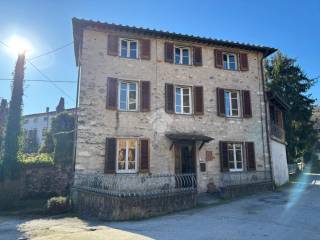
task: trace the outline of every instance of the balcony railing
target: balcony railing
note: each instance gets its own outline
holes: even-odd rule
[[[156,174],[148,175],[126,174],[121,174],[109,175],[93,173],[75,173],[74,187],[115,196],[138,196],[157,195],[184,192],[196,192],[197,189],[196,178],[194,174]]]
[[[273,123],[271,123],[271,135],[281,141],[285,141],[285,133],[284,129]]]

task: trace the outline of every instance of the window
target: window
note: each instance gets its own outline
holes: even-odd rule
[[[243,159],[242,148],[242,144],[240,143],[228,143],[228,148],[227,146],[228,152],[229,170],[232,171],[242,171],[243,169]]]
[[[123,57],[127,58],[131,58],[135,59],[138,58],[138,42],[137,40],[127,39],[120,39],[120,56]]]
[[[44,117],[43,120],[46,121],[48,120],[48,117]]]
[[[138,141],[135,139],[118,139],[117,144],[117,172],[122,173],[133,173],[137,172],[138,146]]]
[[[38,122],[38,118],[37,117],[33,119],[34,124],[35,123]]]
[[[239,91],[237,91],[225,90],[224,93],[225,102],[225,106],[226,116],[231,117],[239,117],[240,115],[239,102],[240,104],[239,95]]]
[[[26,124],[30,121],[27,119],[26,119],[24,120],[24,124]]]
[[[42,129],[42,137],[45,138],[47,132],[47,128],[46,127]]]
[[[121,81],[119,83],[119,109],[123,111],[137,111],[138,105],[138,86],[137,82],[133,82]]]
[[[175,87],[175,111],[176,113],[185,114],[191,114],[191,87]]]
[[[181,47],[176,47],[174,48],[175,58],[175,64],[179,64],[188,65],[190,64],[190,50],[189,48]]]
[[[228,53],[223,53],[223,68],[227,70],[237,70],[237,59],[236,54]]]

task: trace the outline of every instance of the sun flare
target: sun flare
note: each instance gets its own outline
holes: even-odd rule
[[[25,53],[29,55],[32,51],[32,46],[30,42],[26,39],[18,36],[12,36],[8,41],[8,45],[10,48],[10,52],[15,55],[18,54]]]

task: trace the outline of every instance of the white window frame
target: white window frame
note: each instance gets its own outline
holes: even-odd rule
[[[224,94],[225,104],[226,117],[232,117],[236,118],[241,116],[240,108],[241,110],[240,104],[241,106],[240,95],[240,91],[236,90],[224,90]],[[232,100],[233,98],[231,97],[232,93],[236,93],[237,95],[237,108],[238,109],[232,108]],[[225,97],[226,92],[229,96],[229,107],[230,105],[229,111],[231,112],[227,113],[226,99],[227,100]],[[239,114],[235,115],[234,116],[232,110],[237,110]]]
[[[139,86],[138,82],[134,81],[120,80],[118,83],[118,107],[119,111],[130,112],[134,112],[138,111],[139,107]],[[130,106],[129,95],[130,91],[129,84],[133,84],[132,83],[136,84],[136,109],[130,109],[129,106]],[[126,93],[127,97],[126,109],[121,109],[121,95],[120,97],[121,91],[121,84],[123,83],[127,84],[127,89]]]
[[[232,172],[239,172],[243,171],[244,167],[243,169],[244,164],[243,149],[243,144],[241,143],[235,143],[229,142],[231,143],[228,143],[228,148],[227,146],[228,152],[229,155],[229,144],[233,145],[232,146],[233,150],[233,158],[234,168],[230,168],[230,165],[229,167],[229,171]],[[240,145],[241,157],[241,166],[243,167],[239,168],[237,166],[238,159],[236,158],[237,154],[236,153],[236,145]],[[230,162],[228,158],[228,166]]]
[[[178,114],[190,115],[194,112],[192,112],[193,107],[192,100],[192,87],[190,86],[178,86],[178,85],[174,87],[174,93],[175,105],[174,103],[175,113]],[[189,89],[189,100],[190,106],[189,104],[190,110],[190,112],[184,112],[184,108],[183,93],[183,89]],[[181,112],[177,112],[176,109],[176,91],[177,88],[180,88],[180,98],[181,106],[180,104],[181,110]]]
[[[191,48],[189,47],[178,46],[174,46],[174,63],[178,65],[191,65]],[[183,50],[188,50],[188,64],[184,64],[183,61]],[[180,51],[180,56],[179,63],[176,63],[176,49],[179,49]]]
[[[116,173],[137,173],[138,171],[138,166],[139,162],[138,158],[139,146],[139,139],[135,138],[117,138],[116,161]],[[125,165],[125,169],[119,169],[118,163],[119,151],[119,144],[121,140],[125,140],[126,142],[126,154]],[[136,144],[135,145],[136,152],[135,150],[135,169],[128,169],[129,161],[128,162],[129,151],[128,140],[135,140]]]
[[[121,38],[119,38],[119,56],[125,58],[134,59],[138,59],[139,57],[139,40],[135,39]],[[137,45],[136,52],[136,56],[135,58],[131,58],[130,55],[130,43],[132,42],[136,42],[136,47]],[[122,56],[121,54],[122,50],[122,41],[126,41],[127,43],[127,52],[126,56]]]
[[[237,55],[238,54],[225,52],[221,55],[223,55],[222,59],[223,61],[223,68],[226,70],[237,71],[238,69],[238,60]],[[231,69],[230,64],[230,57],[231,55],[234,56],[235,62],[235,69]],[[227,68],[225,68],[224,63],[224,58],[225,54],[227,57]]]

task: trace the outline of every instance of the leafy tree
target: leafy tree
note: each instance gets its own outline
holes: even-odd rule
[[[270,60],[266,62],[266,71],[268,82],[268,88],[277,93],[290,105],[291,109],[287,113],[285,118],[286,140],[288,144],[287,150],[289,162],[296,162],[300,157],[305,157],[305,161],[309,161],[308,157],[317,138],[313,126],[314,123],[311,119],[315,101],[310,94],[308,94],[309,89],[315,84],[316,79],[310,79],[296,63],[296,60],[288,57],[279,52]]]
[[[1,162],[3,150],[3,143],[5,131],[6,121],[7,120],[8,108],[7,100],[3,99],[1,100],[0,109],[0,164]]]
[[[19,148],[19,137],[21,133],[21,118],[22,110],[23,84],[24,76],[25,54],[19,54],[17,62],[15,67],[14,78],[13,83],[12,94],[9,107],[8,119],[6,129],[5,142],[4,146],[3,169],[6,178],[12,178],[16,175],[18,167],[18,161],[17,156]]]

